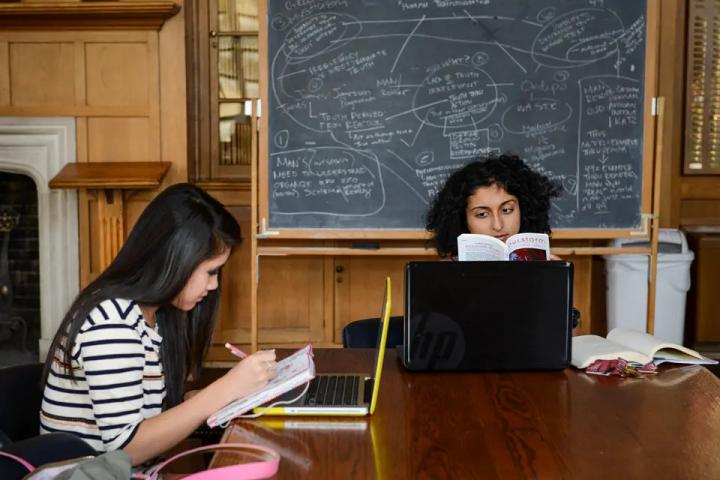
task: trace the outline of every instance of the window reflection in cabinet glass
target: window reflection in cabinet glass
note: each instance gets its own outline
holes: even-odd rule
[[[218,23],[219,31],[223,32],[236,31],[258,31],[257,10],[257,0],[218,0]]]
[[[249,165],[251,162],[251,151],[252,141],[251,118],[243,112],[244,103],[221,103],[220,108],[219,137],[220,145],[220,164],[228,166],[235,165]]]
[[[259,68],[258,41],[256,36],[223,36],[219,38],[218,63],[219,99],[259,98]]]

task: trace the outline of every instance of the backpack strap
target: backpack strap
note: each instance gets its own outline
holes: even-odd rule
[[[253,462],[225,466],[206,470],[185,476],[184,480],[222,480],[230,478],[241,480],[252,480],[268,478],[276,474],[279,466],[280,455],[274,450],[263,446],[243,443],[226,443],[203,446],[179,453],[157,465],[144,477],[148,480],[158,480],[163,468],[172,462],[182,457],[201,452],[231,450],[240,450],[252,452],[257,456],[266,459]]]
[[[11,459],[19,463],[24,467],[30,472],[33,472],[36,468],[26,460],[16,455],[6,452],[0,450],[0,456],[6,457]]]

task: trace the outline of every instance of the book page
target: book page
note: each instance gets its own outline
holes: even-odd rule
[[[507,248],[504,242],[491,236],[482,234],[462,234],[458,236],[458,261],[499,261],[508,259]]]
[[[622,358],[628,361],[644,364],[650,362],[651,358],[648,356],[602,337],[594,335],[580,335],[572,338],[572,353],[571,364],[578,368],[585,368],[597,360],[614,360],[618,358]]]
[[[315,377],[315,370],[312,358],[312,347],[308,345],[277,363],[276,375],[264,388],[230,403],[213,414],[207,421],[208,425],[212,427],[222,424],[244,413],[257,406],[261,405],[310,380]]]
[[[676,350],[673,346],[673,348],[660,348],[654,356],[654,363],[658,365],[662,363],[690,364],[707,365],[717,364],[717,361],[703,356],[696,352],[689,349],[691,353]]]
[[[520,233],[512,236],[507,239],[507,246],[510,260],[529,261],[541,261],[550,260],[550,247],[548,235],[543,233]]]
[[[713,364],[718,362],[704,357],[697,352],[681,345],[665,341],[647,333],[629,329],[619,328],[615,328],[608,334],[607,338],[612,341],[617,343],[634,349],[654,358],[656,364],[667,362],[686,364]]]

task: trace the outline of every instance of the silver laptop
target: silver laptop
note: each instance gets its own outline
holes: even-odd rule
[[[387,277],[385,283],[385,289],[381,317],[381,326],[376,352],[374,374],[345,374],[339,373],[319,374],[311,381],[306,393],[300,398],[289,404],[283,404],[271,407],[257,407],[252,412],[265,415],[360,416],[370,415],[374,412],[377,401],[386,345],[391,307],[391,279]],[[269,402],[273,404],[281,403],[286,400],[291,400],[299,395],[306,386],[300,386]]]

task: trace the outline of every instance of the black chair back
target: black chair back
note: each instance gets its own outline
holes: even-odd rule
[[[380,326],[380,318],[370,318],[351,322],[344,327],[342,331],[343,348],[376,348]],[[394,316],[389,319],[388,335],[387,337],[386,348],[394,348],[398,345],[402,345],[403,341],[403,316]]]
[[[0,431],[11,440],[18,441],[39,435],[39,414],[42,396],[41,379],[43,363],[32,364],[18,365],[0,368]]]

